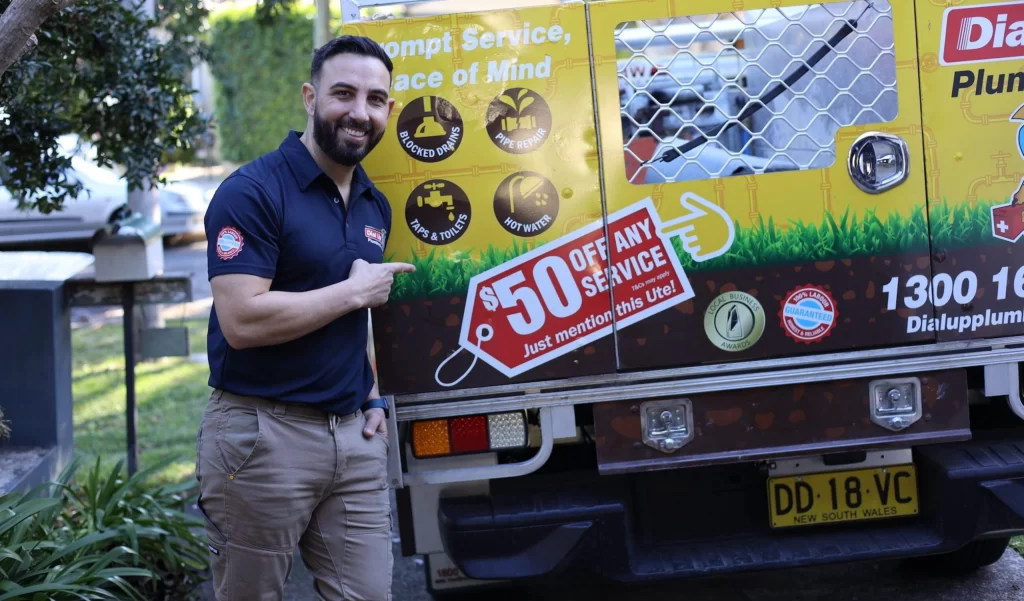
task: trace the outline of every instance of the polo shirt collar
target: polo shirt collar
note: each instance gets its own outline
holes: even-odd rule
[[[301,132],[292,130],[280,145],[280,149],[292,171],[300,188],[304,193],[320,177],[326,177],[326,175],[310,154],[301,140]],[[361,165],[357,164],[354,168],[350,194],[352,198],[356,198],[370,191],[373,185],[368,176]]]

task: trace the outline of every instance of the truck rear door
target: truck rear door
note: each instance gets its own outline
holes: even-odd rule
[[[905,276],[893,281],[899,293],[889,300],[901,310],[909,303],[918,304],[925,298],[934,311],[930,318],[908,319],[907,330],[934,334],[941,342],[1024,334],[1024,189],[1024,24],[1024,2],[991,3],[968,0],[948,6],[931,2],[916,2],[920,35],[922,100],[927,148],[926,160],[934,279],[930,281]]]
[[[667,239],[674,253],[662,262],[637,254],[637,235],[609,239],[612,268],[626,285],[614,288],[614,305],[638,308],[644,317],[617,323],[618,368],[628,370],[864,349],[936,340],[936,332],[908,326],[932,316],[926,298],[915,297],[907,283],[932,280],[926,194],[925,143],[917,65],[917,30],[913,2],[822,2],[757,0],[743,3],[744,10],[723,12],[723,3],[710,0],[687,2],[629,0],[591,3],[591,23],[608,218],[644,202],[653,207],[652,232]],[[680,272],[669,277],[670,263],[677,259]],[[680,295],[675,279],[691,284]]]

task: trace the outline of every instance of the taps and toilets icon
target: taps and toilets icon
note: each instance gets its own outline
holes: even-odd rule
[[[434,208],[440,208],[444,207],[448,212],[448,221],[454,221],[454,197],[451,195],[443,195],[439,192],[446,184],[438,182],[424,185],[425,189],[430,191],[429,195],[425,197],[421,195],[417,197],[417,206],[422,207],[425,205]]]

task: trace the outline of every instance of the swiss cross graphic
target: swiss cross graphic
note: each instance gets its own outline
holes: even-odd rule
[[[1012,202],[1005,204],[991,207],[992,223],[993,230],[992,233],[994,237],[1009,242],[1017,242],[1024,234],[1024,204],[1015,204]]]

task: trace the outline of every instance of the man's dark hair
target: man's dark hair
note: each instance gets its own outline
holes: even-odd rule
[[[381,45],[368,37],[349,35],[344,35],[333,39],[317,49],[313,56],[310,74],[312,85],[318,86],[323,63],[334,56],[347,53],[370,57],[379,59],[386,67],[390,75],[393,71],[393,63]]]

